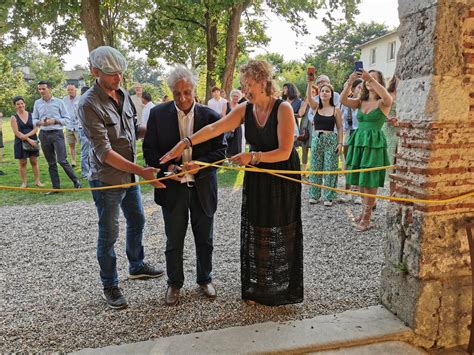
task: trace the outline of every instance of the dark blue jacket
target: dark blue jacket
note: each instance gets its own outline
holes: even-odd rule
[[[161,169],[157,176],[161,178],[171,164],[181,164],[181,160],[171,161],[165,164],[160,164],[159,159],[176,145],[180,140],[178,116],[174,101],[156,105],[151,111],[147,125],[147,131],[143,143],[143,152],[146,163],[150,166]],[[201,170],[195,176],[195,184],[202,208],[207,216],[212,216],[217,209],[217,185],[216,168],[209,167]],[[223,134],[193,147],[191,159],[210,163],[224,159],[226,146]],[[181,183],[169,179],[164,181],[167,189],[155,189],[155,202],[169,210],[173,209],[176,199],[175,187]],[[194,121],[193,132],[197,132],[203,127],[220,119],[220,115],[208,107],[195,103],[194,112]]]

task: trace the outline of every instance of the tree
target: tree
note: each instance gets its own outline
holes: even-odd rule
[[[362,0],[330,0],[326,1],[298,0],[289,1],[285,0],[235,1],[209,1],[179,0],[171,3],[164,1],[156,1],[156,8],[142,33],[138,32],[134,42],[139,48],[147,51],[149,57],[154,58],[161,53],[169,65],[178,62],[191,64],[196,69],[204,60],[205,53],[206,88],[207,86],[206,99],[209,98],[209,89],[219,80],[227,92],[231,89],[232,80],[235,70],[235,64],[239,54],[252,45],[263,44],[269,40],[264,31],[265,27],[265,12],[270,11],[287,20],[298,34],[307,32],[306,22],[301,20],[304,14],[315,19],[318,10],[325,7],[327,14],[342,6],[346,18],[351,19],[353,15],[357,13],[357,5]]]
[[[356,24],[348,22],[343,22],[329,28],[327,34],[316,37],[319,43],[312,47],[313,53],[305,57],[304,61],[308,64],[314,65],[319,74],[325,74],[329,76],[333,85],[337,92],[341,90],[346,79],[350,72],[353,71],[354,63],[360,56],[359,46],[371,40],[381,36],[391,31],[386,25],[373,22]]]
[[[50,39],[46,46],[50,52],[59,56],[69,53],[70,48],[82,35],[86,36],[89,51],[103,45],[118,46],[121,40],[128,41],[128,34],[134,29],[141,26],[141,19],[147,18],[148,14],[153,8],[153,2],[149,0],[136,0],[130,1],[120,0],[35,0],[27,1],[4,0],[0,8],[1,12],[0,19],[5,25],[0,27],[0,49],[14,51],[24,46],[29,38]]]
[[[23,96],[26,92],[26,84],[24,80],[21,72],[15,72],[12,67],[10,61],[0,52],[0,112],[3,112],[6,117],[14,112],[12,102],[12,97],[19,95]]]
[[[335,20],[332,14],[337,10],[342,9],[346,20],[350,22],[361,0],[237,0],[233,1],[227,0],[176,0],[172,2],[161,0],[34,0],[25,1],[4,0],[0,20],[4,20],[5,26],[0,27],[0,49],[19,49],[30,38],[48,39],[46,46],[49,51],[57,55],[67,54],[72,44],[84,33],[88,43],[89,51],[104,43],[116,47],[123,42],[135,44],[140,49],[145,49],[152,60],[163,57],[170,63],[190,63],[196,68],[205,62],[206,85],[208,89],[218,80],[225,85],[224,89],[229,92],[238,56],[250,46],[268,42],[268,38],[265,34],[265,13],[271,11],[290,23],[296,34],[308,33],[303,14],[314,19],[322,9],[324,13],[323,20],[330,25]]]
[[[161,78],[163,74],[163,67],[159,64],[154,65],[150,65],[145,59],[141,58],[128,57],[128,66],[127,71],[130,77],[130,82],[131,84],[135,82],[144,83],[150,83],[156,87],[160,87],[162,82]]]

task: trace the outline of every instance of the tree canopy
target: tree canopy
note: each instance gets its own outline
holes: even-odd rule
[[[357,12],[357,6],[362,0],[255,0],[211,0],[177,0],[172,2],[160,0],[37,0],[25,1],[5,0],[2,6],[4,10],[0,19],[5,25],[0,27],[0,47],[5,50],[19,48],[26,43],[28,38],[39,38],[50,52],[59,56],[68,52],[70,47],[81,36],[85,34],[90,51],[103,43],[114,47],[123,46],[145,50],[151,63],[162,57],[170,64],[181,62],[197,68],[204,67],[206,75],[206,83],[207,89],[219,81],[227,91],[231,88],[235,65],[240,53],[245,53],[248,46],[265,44],[269,39],[265,34],[267,12],[271,11],[288,22],[297,34],[307,33],[306,21],[302,21],[303,16],[314,18],[321,14],[324,22],[330,25],[335,19],[333,14],[340,11],[349,23]]]

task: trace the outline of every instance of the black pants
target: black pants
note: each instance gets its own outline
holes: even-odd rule
[[[165,225],[165,231],[167,238],[165,255],[166,257],[166,267],[169,285],[177,288],[181,288],[184,282],[183,261],[183,256],[184,242],[187,230],[190,211],[192,232],[193,232],[196,250],[196,265],[197,273],[196,282],[201,285],[211,282],[213,241],[213,216],[207,216],[203,210],[195,187],[188,187],[185,183],[172,188],[177,188],[177,193],[175,197],[177,201],[172,211],[162,207],[162,209]]]
[[[67,175],[71,180],[75,186],[80,183],[67,159],[66,149],[64,135],[62,130],[51,130],[49,131],[41,130],[39,136],[39,137],[44,155],[48,163],[49,171],[50,176],[53,188],[60,189],[60,180],[57,167],[57,163],[60,164]]]

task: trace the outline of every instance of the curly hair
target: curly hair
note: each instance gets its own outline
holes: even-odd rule
[[[266,61],[262,60],[249,60],[249,62],[243,65],[239,68],[239,72],[241,77],[246,78],[244,77],[250,78],[258,82],[266,81],[267,83],[265,88],[265,92],[267,96],[272,96],[277,93],[277,89],[273,79],[273,69],[270,63]]]

